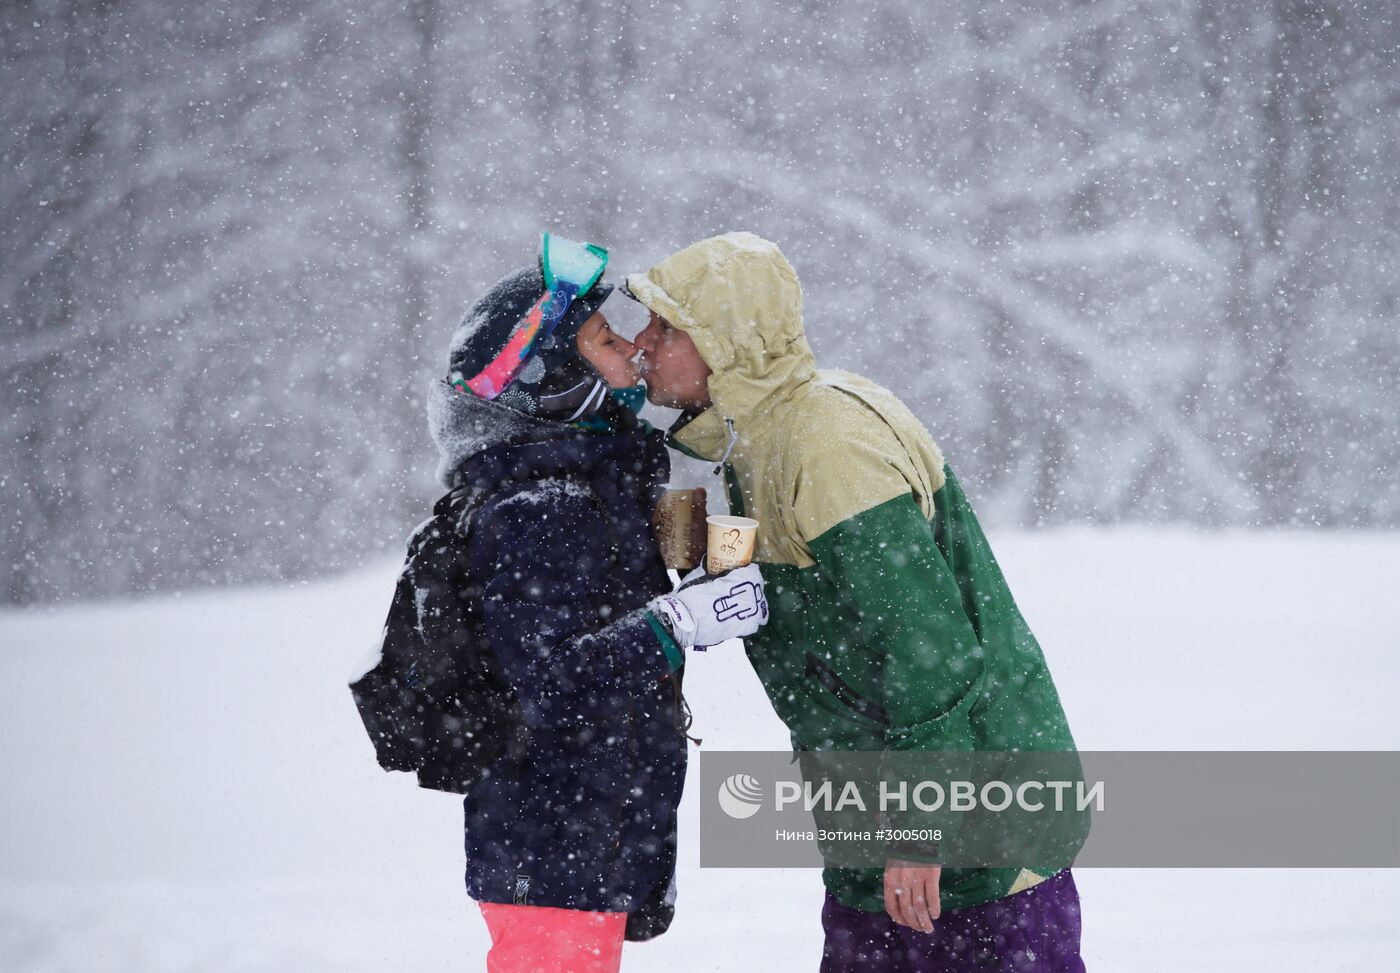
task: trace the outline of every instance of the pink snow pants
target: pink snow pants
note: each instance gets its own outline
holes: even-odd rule
[[[478,902],[491,936],[492,946],[487,957],[487,973],[619,973],[627,913],[592,912],[559,908]]]

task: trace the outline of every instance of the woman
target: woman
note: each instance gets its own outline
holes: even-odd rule
[[[593,246],[597,274],[551,266],[572,245],[546,235],[544,261],[503,278],[470,308],[450,343],[448,379],[433,383],[429,401],[430,427],[442,457],[438,476],[460,501],[445,544],[461,556],[463,577],[406,570],[402,596],[417,609],[400,627],[451,624],[437,643],[440,653],[458,658],[481,649],[509,705],[463,709],[511,723],[509,742],[464,789],[468,891],[478,901],[492,938],[489,971],[616,971],[624,938],[648,939],[669,925],[674,889],[676,811],[683,784],[686,740],[679,716],[683,648],[753,633],[758,620],[717,619],[713,605],[737,583],[761,581],[756,568],[672,592],[648,522],[670,467],[660,433],[641,423],[614,393],[636,386],[635,347],[612,331],[598,309],[613,288],[598,280],[607,253]],[[501,729],[453,719],[456,752]],[[452,701],[468,695],[439,688],[434,699]]]

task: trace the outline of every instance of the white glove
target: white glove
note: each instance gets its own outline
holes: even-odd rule
[[[703,580],[707,577],[705,565],[705,557],[702,555],[699,565],[690,571],[682,577],[676,587],[678,589],[687,587],[698,581]]]
[[[693,580],[694,572],[686,578],[692,583],[672,593],[655,599],[648,606],[667,626],[678,644],[685,647],[714,645],[729,639],[753,635],[768,619],[768,607],[763,589],[765,583],[757,564],[750,564],[709,580]]]

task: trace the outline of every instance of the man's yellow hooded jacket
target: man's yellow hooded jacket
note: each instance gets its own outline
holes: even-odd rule
[[[714,462],[726,454],[731,511],[760,520],[756,557],[763,567],[772,615],[769,624],[746,642],[748,656],[797,750],[1068,751],[1075,747],[1042,652],[1016,606],[973,512],[930,434],[893,394],[855,374],[818,369],[803,330],[801,290],[794,270],[775,245],[749,233],[732,233],[698,242],[626,282],[641,303],[690,335],[710,369],[711,407],[672,429],[671,445]],[[940,888],[943,909],[963,908],[1028,888],[1045,874],[1013,869],[945,869]],[[826,887],[845,905],[876,912],[884,909],[880,870],[826,869]]]

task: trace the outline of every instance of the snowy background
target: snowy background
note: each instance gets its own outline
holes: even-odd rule
[[[1096,749],[1397,749],[1400,660],[1400,327],[1400,18],[1389,0],[1054,0],[753,4],[729,0],[449,3],[438,0],[259,0],[223,5],[163,0],[5,0],[0,9],[0,477],[7,509],[0,534],[0,970],[32,971],[448,970],[480,967],[485,931],[462,893],[459,805],[378,772],[343,682],[378,634],[404,540],[435,494],[421,395],[464,304],[496,277],[530,260],[544,227],[611,246],[617,271],[639,268],[704,235],[746,228],[778,241],[803,278],[809,337],[822,363],[866,372],[909,401],[957,467],[1049,658],[1081,746]],[[1391,970],[1400,951],[1400,871],[1085,871],[1080,876],[1090,968],[1110,970]],[[816,872],[699,870],[693,842],[683,850],[681,909],[671,934],[629,953],[628,970],[814,969],[820,945]],[[694,666],[689,687],[707,749],[781,748],[786,739],[746,664],[719,651]]]
[[[252,0],[228,5],[165,0],[8,0],[0,5],[0,202],[0,479],[11,515],[0,524],[1,599],[15,603],[326,575],[399,547],[432,491],[422,396],[462,308],[490,282],[531,259],[544,227],[612,246],[615,270],[639,269],[703,235],[748,228],[779,243],[804,282],[809,337],[821,361],[866,373],[903,396],[930,427],[993,524],[1184,522],[1201,525],[1400,526],[1400,329],[1396,329],[1400,250],[1400,8],[1389,0],[938,0],[760,4],[728,0],[552,0],[459,4],[433,0]]]
[[[378,631],[397,565],[386,561],[337,581],[0,616],[0,969],[28,973],[205,973],[480,970],[489,939],[462,886],[461,804],[378,769],[343,682]],[[1400,678],[1400,544],[1387,534],[1306,535],[1060,528],[992,536],[1013,588],[1045,648],[1079,743],[1085,749],[1400,749],[1393,697]],[[1084,870],[1079,871],[1088,969],[1113,973],[1378,973],[1394,969],[1400,950],[1400,870]],[[625,952],[624,971],[815,971],[821,951],[819,871],[699,869],[695,764],[683,803],[679,912],[670,933]],[[782,748],[788,739],[736,645],[694,659],[686,687],[706,750]]]

